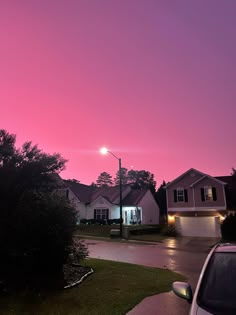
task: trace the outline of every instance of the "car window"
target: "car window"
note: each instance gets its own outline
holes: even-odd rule
[[[216,252],[212,256],[209,262],[202,281],[197,299],[198,305],[207,311],[213,314],[218,315],[231,315],[236,314],[236,253]]]

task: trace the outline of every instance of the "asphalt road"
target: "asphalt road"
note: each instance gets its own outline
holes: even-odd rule
[[[144,245],[139,243],[129,242],[109,242],[97,240],[86,240],[89,250],[89,257],[139,264],[152,267],[165,268],[178,272],[186,276],[188,280],[191,284],[193,289],[195,288],[202,266],[211,246],[217,242],[217,239],[209,238],[186,238],[171,239],[167,239],[162,243],[149,243]],[[190,306],[187,302],[175,296],[173,292],[169,292],[146,298],[126,315],[130,315],[183,315],[188,314]]]

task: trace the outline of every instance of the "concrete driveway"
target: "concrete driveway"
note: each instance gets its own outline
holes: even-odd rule
[[[165,268],[178,272],[186,276],[194,289],[200,272],[205,259],[210,249],[219,239],[209,238],[192,238],[184,237],[182,238],[170,238],[163,241],[163,243],[147,243],[143,244],[131,242],[109,242],[97,240],[86,240],[89,250],[89,257],[139,264],[152,267]],[[171,292],[169,292],[146,298],[126,315],[141,315],[145,314],[154,315],[184,315],[188,313],[190,307],[188,303],[177,297]]]

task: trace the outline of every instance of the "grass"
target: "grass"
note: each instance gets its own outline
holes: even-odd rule
[[[166,269],[153,268],[118,262],[94,259],[90,259],[85,263],[93,268],[95,273],[90,276],[80,285],[73,288],[61,291],[45,292],[39,294],[31,292],[23,292],[20,294],[4,297],[0,297],[1,311],[1,315],[26,315],[30,314],[37,315],[95,315],[120,315],[125,314],[144,298],[158,293],[169,291],[173,281],[180,281],[184,279],[182,276]]]
[[[76,234],[82,238],[88,236],[93,237],[91,236],[97,237],[101,237],[110,238],[110,230],[113,229],[119,229],[119,225],[102,225],[104,226],[96,225],[81,225],[79,226],[78,226]],[[160,233],[152,233],[148,234],[134,235],[131,232],[129,235],[129,239],[132,240],[149,241],[156,242],[160,242],[168,236],[165,236]],[[129,226],[129,230],[144,229],[146,229],[152,227],[157,227],[154,225],[145,225],[139,226],[141,225],[135,226]]]
[[[160,234],[144,234],[142,235],[132,235],[130,238],[130,239],[135,240],[145,241],[156,242],[161,242],[168,237]]]

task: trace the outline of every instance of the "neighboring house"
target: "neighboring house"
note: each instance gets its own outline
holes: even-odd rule
[[[220,227],[220,223],[224,218],[227,211],[225,191],[225,187],[226,183],[222,180],[203,173],[195,169],[192,168],[166,185],[168,221],[169,224],[174,224],[177,231],[180,235],[185,236],[217,237],[221,237]]]
[[[115,186],[106,188],[99,188],[65,180],[64,182],[66,186],[64,189],[68,198],[74,205],[78,211],[80,220],[83,219],[102,219],[106,220],[111,219],[120,219],[120,208],[119,203],[120,199],[119,190],[119,186]],[[133,223],[150,224],[159,224],[159,208],[150,190],[135,190],[129,185],[122,185],[122,211],[123,223],[128,225]]]
[[[226,199],[227,206],[227,210],[232,211],[230,210],[236,211],[236,178],[235,174],[234,176],[230,175],[232,176],[220,176],[215,178],[218,179],[226,183],[225,187]]]

